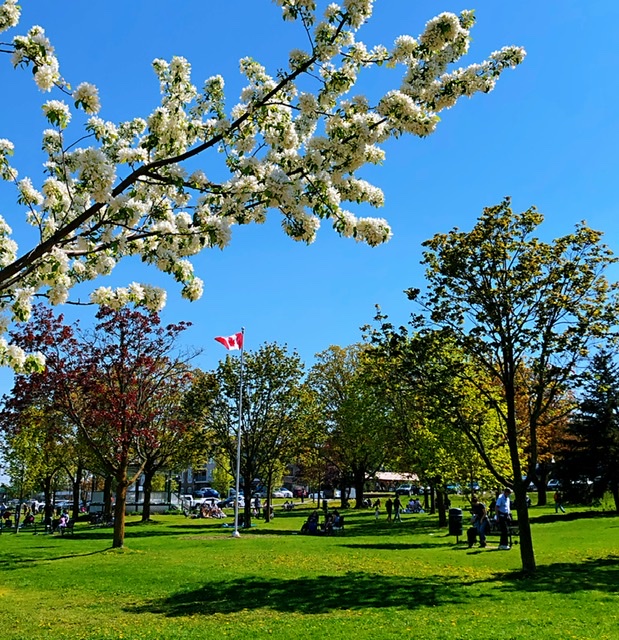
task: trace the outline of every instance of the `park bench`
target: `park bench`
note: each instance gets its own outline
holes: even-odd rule
[[[89,519],[91,527],[94,528],[110,527],[114,525],[114,520],[113,516],[105,519],[102,512],[91,513]]]
[[[69,519],[67,523],[63,526],[58,526],[56,527],[56,531],[60,532],[61,536],[63,536],[66,534],[71,533],[71,535],[74,535],[74,524],[75,524],[74,520],[70,519]]]
[[[509,546],[513,546],[514,542],[514,538],[519,538],[519,527],[517,521],[511,521],[508,526]],[[486,532],[486,537],[495,536],[500,536],[500,529],[497,521],[493,519],[490,520],[491,526],[490,530]],[[518,540],[516,540],[514,544],[518,544]]]
[[[344,516],[340,516],[337,521],[337,524],[332,525],[332,532],[335,534],[343,534],[344,532]]]

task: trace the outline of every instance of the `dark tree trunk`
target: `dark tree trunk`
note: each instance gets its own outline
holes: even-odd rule
[[[436,490],[436,509],[438,510],[439,522],[438,520],[439,527],[446,527],[448,522],[447,518],[445,502],[445,494],[443,490]]]
[[[537,506],[547,506],[547,496],[548,470],[546,464],[540,464],[538,470],[537,477],[535,481],[537,489]]]
[[[53,475],[45,477],[43,481],[44,499],[44,526],[51,529],[53,513],[52,498],[52,487]]]
[[[271,515],[271,503],[272,481],[272,472],[269,472],[267,476],[267,486],[266,484],[267,492],[266,501],[264,511],[264,519],[266,523],[271,521],[270,513]]]
[[[114,519],[113,548],[122,548],[124,545],[125,531],[125,514],[127,498],[127,493],[129,484],[128,479],[128,466],[126,463],[121,465],[116,476],[117,485],[116,488],[116,501],[114,509]]]
[[[152,483],[153,478],[155,473],[154,471],[146,471],[145,469],[144,475],[143,492],[144,496],[143,501],[143,505],[141,521],[144,522],[148,522],[150,519],[151,505]],[[136,484],[138,481],[136,479]]]
[[[344,479],[342,479],[340,485],[340,509],[344,509],[348,507],[350,499],[350,490],[346,483]]]
[[[112,514],[112,490],[114,478],[110,475],[106,475],[104,482],[103,494],[103,517],[106,522],[110,521]]]
[[[83,470],[81,466],[78,465],[75,474],[74,478],[72,480],[72,488],[73,502],[72,517],[73,521],[77,520],[79,515],[80,497],[80,493],[82,474]]]
[[[522,480],[514,482],[514,490],[519,532],[520,545],[519,545],[522,564],[524,573],[533,574],[536,569],[536,565],[533,544],[528,508],[526,500],[527,492],[527,486]]]
[[[252,481],[254,476],[252,474],[251,478],[244,478],[243,489],[243,493],[245,497],[244,502],[244,508],[243,512],[244,516],[243,521],[243,528],[251,528],[251,520],[252,498],[251,494],[252,492]]]
[[[512,379],[504,384],[506,394],[507,416],[506,424],[507,438],[514,481],[514,489],[520,537],[520,550],[523,572],[530,575],[535,573],[536,565],[526,497],[527,497],[527,485],[522,479],[522,470],[520,462],[520,453],[518,445],[518,432],[515,407],[515,387]],[[531,460],[531,466],[535,465],[536,460]]]
[[[365,469],[355,469],[353,472],[353,481],[355,489],[356,496],[355,497],[355,508],[358,509],[363,508],[364,495],[365,473]]]

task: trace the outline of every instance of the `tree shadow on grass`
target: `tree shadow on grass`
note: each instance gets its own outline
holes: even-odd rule
[[[461,588],[459,580],[442,578],[437,580],[423,579],[416,577],[388,576],[357,572],[351,572],[342,576],[321,576],[290,580],[253,578],[208,583],[198,589],[179,593],[135,607],[129,607],[124,610],[135,613],[159,613],[170,617],[196,615],[229,614],[248,609],[270,609],[282,612],[294,611],[305,614],[322,614],[338,610],[351,610],[393,607],[412,609],[424,606],[432,607],[449,603],[460,603],[467,599]]]
[[[355,544],[355,543],[341,545],[347,548],[356,549],[369,549],[393,551],[413,550],[430,549],[441,547],[446,548],[445,542],[435,541],[437,542],[413,543],[405,543],[391,542],[362,544]]]
[[[619,525],[619,515],[615,512],[589,511],[568,511],[565,513],[545,514],[531,517],[531,524],[544,524],[565,521],[572,521],[584,519],[597,519],[616,518]]]
[[[124,610],[131,613],[156,613],[170,617],[221,614],[230,614],[244,610],[269,609],[283,613],[293,611],[304,614],[325,614],[333,611],[393,608],[413,610],[451,604],[480,607],[480,598],[492,599],[497,592],[532,592],[574,593],[585,590],[595,590],[616,594],[619,582],[619,556],[609,556],[605,558],[576,563],[559,563],[539,568],[536,576],[523,578],[519,572],[499,573],[485,580],[469,579],[458,576],[389,576],[363,572],[350,572],[344,575],[324,576],[295,579],[265,579],[253,576],[245,579],[209,582],[197,589],[178,592],[167,597],[150,601],[138,606],[127,606]],[[486,592],[480,595],[478,590],[469,588],[480,583],[487,584]]]
[[[501,583],[501,590],[509,592],[523,591],[532,592],[550,592],[564,594],[593,590],[615,594],[619,594],[619,555],[610,555],[605,558],[592,559],[578,563],[555,563],[538,567],[534,576],[528,577],[519,572],[496,574],[492,581]]]
[[[64,536],[65,540],[85,541],[108,540],[112,540],[113,536],[113,530],[109,528],[107,529],[97,529],[76,531],[74,536]],[[141,530],[143,531],[126,531],[125,536],[125,540],[138,538],[149,537],[174,536],[179,534],[176,532],[163,530],[153,531]]]
[[[92,556],[104,553],[110,549],[102,549],[84,553],[74,553],[67,555],[63,555],[51,557],[22,557],[9,560],[0,560],[0,571],[7,571],[26,568],[40,568],[41,563],[49,562],[59,560],[64,560]]]

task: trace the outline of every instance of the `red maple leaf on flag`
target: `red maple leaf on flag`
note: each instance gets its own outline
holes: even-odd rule
[[[240,332],[227,337],[221,336],[213,338],[227,348],[229,350],[238,350],[242,349],[243,345],[243,334],[244,333]]]

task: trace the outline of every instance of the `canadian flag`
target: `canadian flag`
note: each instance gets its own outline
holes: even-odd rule
[[[243,345],[243,334],[244,333],[240,332],[227,337],[221,336],[213,338],[227,348],[229,350],[237,350],[242,349]]]

